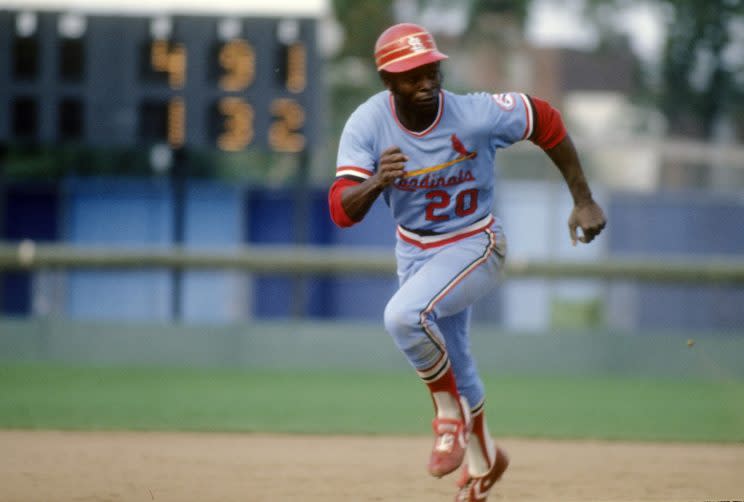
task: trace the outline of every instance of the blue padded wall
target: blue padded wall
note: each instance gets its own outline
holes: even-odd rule
[[[240,188],[206,181],[190,181],[187,187],[184,228],[184,246],[188,249],[203,249],[230,250],[242,245],[244,231],[242,217],[243,194]],[[232,271],[199,270],[184,272],[182,285],[181,308],[183,320],[199,322],[227,322],[246,317],[245,292],[245,281]]]
[[[744,255],[744,201],[736,197],[728,198],[693,192],[643,195],[635,194],[614,194],[610,203],[609,247],[611,256],[653,255],[699,256],[709,260],[711,256]],[[744,288],[695,285],[690,286],[647,284],[638,284],[635,306],[635,327],[639,328],[684,330],[715,329],[740,329],[744,324]]]
[[[12,184],[6,188],[6,196],[4,212],[5,220],[0,228],[5,229],[1,239],[12,241],[19,241],[25,239],[29,239],[40,242],[56,241],[59,237],[58,218],[59,199],[57,187],[52,184],[23,184]],[[21,272],[3,273],[0,312],[15,315],[22,315],[29,314],[31,310],[31,274]]]
[[[311,245],[324,245],[330,243],[333,235],[332,224],[329,219],[325,191],[316,189],[301,194],[289,189],[252,189],[247,191],[245,207],[246,239],[248,244],[263,244],[286,245],[295,243]],[[333,310],[330,301],[332,293],[332,281],[327,278],[314,276],[300,277],[270,276],[262,276],[255,279],[253,285],[253,299],[251,307],[254,315],[260,318],[283,318],[296,314],[308,317],[324,318],[330,316]],[[298,312],[293,312],[291,302],[292,298],[299,303]]]
[[[382,321],[384,309],[387,302],[397,289],[397,278],[338,277],[333,279],[333,295],[331,299],[331,316],[344,319],[360,319]],[[333,228],[333,241],[335,245],[347,247],[376,247],[394,256],[396,240],[395,224],[388,208],[382,200],[378,198],[363,221],[349,228]]]
[[[68,181],[65,186],[66,204],[66,238],[71,244],[128,247],[170,247],[172,240],[172,198],[167,180],[80,179]],[[171,319],[172,284],[170,271],[164,270],[122,271],[86,270],[70,272],[68,282],[67,312],[72,318],[100,319],[155,320]]]

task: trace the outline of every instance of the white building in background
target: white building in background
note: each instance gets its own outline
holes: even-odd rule
[[[665,122],[661,114],[648,110],[643,110],[632,104],[626,96],[617,92],[587,91],[576,91],[566,94],[563,101],[563,115],[579,145],[593,167],[593,178],[614,189],[641,191],[653,191],[659,188],[662,160],[662,152],[653,145],[658,144],[664,137]],[[646,140],[645,144],[638,144],[634,140],[643,136]]]

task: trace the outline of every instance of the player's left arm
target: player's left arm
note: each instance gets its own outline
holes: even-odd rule
[[[594,200],[590,189],[585,177],[578,153],[566,129],[559,112],[545,101],[529,96],[529,101],[532,108],[534,119],[534,128],[529,138],[532,142],[541,147],[560,171],[567,184],[574,201],[574,207],[568,221],[570,236],[574,245],[578,242],[589,243],[605,228],[607,220],[602,209]],[[579,236],[576,231],[580,227],[583,235]]]

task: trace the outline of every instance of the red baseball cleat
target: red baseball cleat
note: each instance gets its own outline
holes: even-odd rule
[[[456,502],[481,502],[486,501],[489,492],[493,486],[501,477],[509,465],[509,459],[505,452],[501,449],[497,447],[495,461],[488,473],[481,477],[463,477],[457,482],[460,489],[455,499]]]
[[[444,418],[434,418],[432,425],[435,435],[435,441],[428,465],[429,472],[432,476],[441,477],[454,471],[462,464],[466,450],[469,436],[471,431],[472,422],[467,415],[465,420],[450,419]]]

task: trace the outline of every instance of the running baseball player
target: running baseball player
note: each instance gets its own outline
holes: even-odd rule
[[[485,391],[469,348],[469,318],[472,304],[496,286],[506,253],[506,242],[500,221],[493,214],[496,150],[527,139],[543,149],[564,176],[575,204],[568,221],[572,242],[590,243],[605,227],[606,220],[601,208],[593,199],[576,151],[559,114],[548,102],[520,93],[457,95],[441,88],[440,62],[446,58],[427,29],[407,22],[390,27],[379,36],[375,48],[376,67],[386,89],[361,104],[347,120],[340,139],[335,180],[329,191],[330,214],[337,226],[348,227],[362,220],[381,194],[397,223],[396,261],[400,287],[387,304],[384,314],[384,326],[431,393],[435,414],[433,424],[435,439],[428,465],[429,474],[441,478],[462,466],[457,501],[483,501],[509,464],[508,456],[492,441],[484,416]]]

